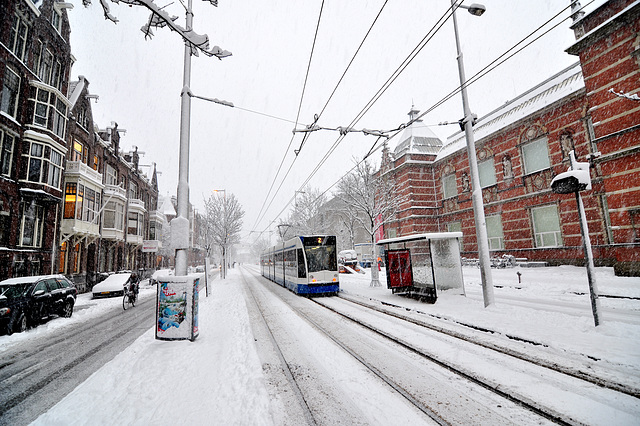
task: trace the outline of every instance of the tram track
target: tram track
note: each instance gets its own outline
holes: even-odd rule
[[[335,330],[320,323],[302,309],[289,305],[289,301],[302,300],[308,303],[309,299],[313,304],[328,312],[337,313],[322,305],[322,301],[336,298],[315,298],[311,299],[301,298],[287,291],[280,291],[280,287],[274,284],[265,283],[264,287],[294,310],[296,315],[301,318],[347,353],[376,377],[404,398],[410,404],[436,424],[453,424],[460,423],[460,419],[452,417],[452,412],[464,411],[467,407],[458,408],[448,407],[450,411],[443,410],[443,406],[462,397],[467,398],[468,392],[458,390],[453,392],[463,392],[456,396],[450,393],[450,397],[437,400],[424,399],[427,392],[423,386],[430,381],[417,379],[413,382],[408,383],[402,379],[398,380],[398,365],[395,369],[389,369],[388,363],[376,364],[380,359],[380,355],[372,363],[366,359],[368,355],[359,353],[361,349],[357,344],[352,346],[351,342],[342,338]],[[445,369],[450,373],[469,382],[470,392],[474,395],[474,399],[484,400],[484,397],[477,397],[472,387],[479,386],[500,397],[494,397],[490,404],[496,407],[520,407],[516,410],[529,411],[529,415],[519,414],[528,420],[524,422],[538,421],[544,418],[556,424],[577,424],[580,423],[559,413],[537,407],[534,401],[521,401],[525,398],[514,398],[506,392],[500,392],[499,385],[487,386],[470,374],[465,374],[427,357],[411,348],[398,339],[386,333],[367,327],[369,331],[375,334],[385,341],[394,343],[386,346],[386,350],[394,351],[393,347],[397,345],[417,355],[425,361]],[[496,415],[491,413],[495,409],[487,406],[483,410],[483,414],[490,416]],[[339,316],[360,327],[364,326],[353,319],[340,315]],[[456,382],[460,379],[448,379],[437,385],[447,387],[450,381]],[[500,399],[505,400],[501,403],[492,402]],[[509,411],[506,418],[514,415]],[[255,295],[251,296],[259,303]],[[411,366],[405,364],[404,369]],[[432,410],[433,405],[438,408]],[[243,273],[243,279],[247,282]]]
[[[549,391],[562,393],[567,397],[577,396],[588,410],[591,404],[599,404],[600,395],[607,395],[606,400],[613,395],[615,400],[621,399],[631,406],[637,406],[640,394],[637,388],[632,385],[608,379],[605,374],[597,374],[572,366],[572,360],[558,364],[554,358],[531,351],[538,343],[506,336],[518,343],[515,348],[505,343],[505,336],[498,336],[494,339],[489,338],[497,332],[490,330],[478,330],[465,324],[439,325],[404,314],[399,310],[411,311],[405,307],[387,306],[378,301],[364,301],[340,293],[339,297],[309,299],[315,304],[330,311],[405,349],[502,398],[554,423],[561,424],[580,424],[585,422],[578,408],[573,412],[554,402],[540,398],[527,390],[526,384],[518,383],[518,378],[510,383],[475,370],[473,366],[459,362],[458,356],[439,356],[409,339],[397,336],[393,328],[379,327],[376,318],[369,322],[361,320],[359,311],[353,305],[374,315],[386,317],[405,326],[396,325],[395,327],[412,327],[433,332],[436,340],[441,338],[453,340],[450,344],[457,352],[457,347],[462,344],[478,348],[478,357],[488,356],[494,360],[494,370],[502,370],[503,364],[515,364],[516,371],[522,368],[531,380],[542,380]],[[608,408],[613,412],[624,408],[624,403]],[[430,345],[432,338],[426,337]],[[531,385],[534,390],[539,385]],[[477,331],[484,331],[485,336]]]
[[[421,402],[373,365],[360,356],[354,351],[337,339],[309,316],[299,310],[295,310],[296,314],[305,320],[317,330],[355,359],[377,377],[405,398],[411,404],[439,425],[449,425],[450,423],[445,420],[432,410]],[[316,420],[302,391],[295,378],[294,373],[291,368],[291,364],[285,357],[273,334],[266,318],[264,310],[254,292],[248,283],[243,271],[242,277],[250,295],[252,300],[258,308],[261,315],[261,319],[268,332],[271,341],[281,363],[281,366],[291,386],[298,398],[305,414],[305,418],[308,424],[317,424]]]
[[[349,302],[375,311],[452,337],[481,347],[489,349],[532,364],[605,388],[613,390],[640,399],[640,388],[607,378],[605,372],[600,371],[592,365],[587,365],[582,369],[578,369],[573,365],[563,364],[563,359],[556,359],[550,361],[522,349],[518,349],[477,336],[477,332],[483,333],[486,337],[500,334],[493,330],[486,329],[463,323],[456,323],[453,328],[410,317],[388,308],[407,309],[403,307],[381,303],[379,307],[372,303],[367,303],[354,297],[340,293],[338,297]],[[504,335],[506,339],[523,343],[530,346],[546,346],[542,343],[528,340],[516,336]],[[440,317],[420,312],[420,314],[427,316],[434,320],[442,322],[451,322]],[[461,331],[460,329],[468,329],[476,333],[475,335]],[[591,356],[579,354],[593,361],[599,361]],[[345,315],[330,307],[322,305],[340,314]],[[322,300],[313,300],[321,304]]]

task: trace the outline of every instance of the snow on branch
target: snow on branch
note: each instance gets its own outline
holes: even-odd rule
[[[167,27],[171,30],[180,34],[183,39],[189,46],[193,55],[198,57],[198,52],[201,52],[208,56],[214,56],[220,59],[231,56],[231,52],[221,49],[218,45],[209,50],[209,37],[205,34],[201,35],[191,29],[187,29],[175,23],[178,17],[170,15],[151,0],[110,0],[114,3],[123,3],[132,6],[143,6],[152,12],[148,21],[141,29],[146,38],[151,38],[153,34],[152,28],[158,28]],[[99,0],[106,20],[117,23],[118,19],[110,13],[110,8],[107,0]],[[91,0],[82,0],[85,7],[91,4]],[[215,6],[217,6],[217,0],[208,0]]]
[[[619,97],[620,97],[635,101],[640,101],[640,97],[636,94],[632,94],[621,92],[615,92],[613,88],[612,88],[608,90],[610,91],[609,92]]]

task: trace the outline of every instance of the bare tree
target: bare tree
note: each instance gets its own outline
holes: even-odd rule
[[[369,161],[356,162],[356,168],[338,183],[338,189],[336,196],[344,202],[346,208],[352,212],[350,217],[364,228],[369,236],[372,244],[372,259],[378,259],[375,247],[375,236],[377,231],[387,223],[394,219],[399,209],[401,197],[396,190],[395,179],[382,173],[377,173],[375,168]],[[372,266],[371,273],[371,287],[381,286],[377,267]]]
[[[288,235],[312,235],[326,232],[323,216],[322,207],[327,201],[327,197],[316,188],[307,187],[302,191],[297,191],[293,210],[285,222],[292,226],[288,231]]]
[[[232,193],[228,198],[225,193],[223,199],[217,195],[211,195],[205,202],[204,227],[206,228],[205,233],[208,240],[206,244],[210,244],[220,247],[222,254],[222,269],[221,267],[222,278],[226,278],[226,272],[229,260],[229,251],[231,246],[240,242],[240,234],[242,227],[245,213],[237,199]]]

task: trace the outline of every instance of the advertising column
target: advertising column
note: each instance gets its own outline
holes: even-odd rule
[[[198,328],[198,295],[199,277],[185,276],[168,276],[158,278],[156,306],[156,327],[155,338],[161,340],[195,340],[199,333]]]

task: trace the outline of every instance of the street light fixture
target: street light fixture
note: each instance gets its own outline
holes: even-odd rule
[[[470,7],[457,4],[459,0],[451,0],[452,8],[452,14],[457,52],[457,57],[464,116],[460,123],[464,127],[472,186],[472,199],[474,215],[483,293],[484,304],[485,308],[494,303],[494,298],[487,230],[478,168],[473,131],[473,124],[476,117],[471,113],[468,101],[462,51],[460,45],[455,9],[459,7],[466,9],[474,16],[481,16],[486,10],[485,6],[473,3]]]

